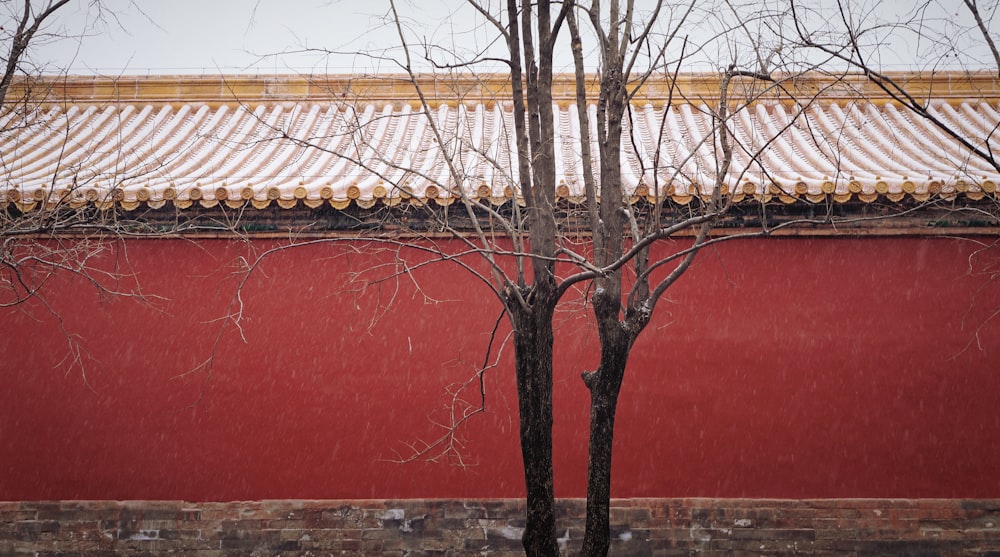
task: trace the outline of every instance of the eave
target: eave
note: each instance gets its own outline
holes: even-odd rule
[[[22,213],[64,207],[124,211],[264,210],[271,208],[308,213],[322,208],[372,210],[382,207],[447,207],[466,201],[496,207],[519,201],[508,82],[501,76],[422,76],[415,80],[428,101],[424,112],[411,81],[402,77],[308,76],[154,76],[113,78],[73,76],[20,82],[21,102],[8,104],[0,153],[6,172],[0,187],[0,204]],[[634,98],[631,119],[638,149],[626,148],[622,180],[630,202],[684,207],[709,198],[719,182],[722,194],[739,204],[852,207],[877,203],[984,205],[995,204],[1000,171],[924,120],[910,113],[863,76],[806,75],[781,79],[781,86],[741,77],[731,87],[732,131],[743,145],[761,149],[753,155],[737,151],[736,170],[721,179],[713,174],[712,111],[719,101],[719,75],[697,74],[647,81]],[[1000,80],[994,75],[941,73],[932,75],[889,74],[943,122],[986,152],[1000,152]],[[557,199],[569,207],[584,202],[582,166],[576,155],[579,135],[569,75],[556,80]],[[454,145],[441,148],[429,131],[432,120]],[[447,158],[461,161],[461,176],[448,170]]]

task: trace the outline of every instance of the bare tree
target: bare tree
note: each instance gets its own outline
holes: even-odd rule
[[[57,319],[68,342],[68,357],[70,366],[82,366],[84,352],[76,335],[65,329],[57,311],[40,295],[46,283],[62,272],[79,275],[103,292],[119,292],[113,284],[118,283],[119,273],[95,264],[108,249],[103,239],[86,234],[81,240],[68,239],[54,234],[75,229],[104,229],[87,211],[68,211],[63,209],[65,199],[46,200],[37,197],[23,198],[18,191],[8,187],[0,200],[0,239],[0,307],[13,307],[33,298]],[[7,143],[7,153],[12,151],[11,138],[28,128],[41,129],[48,125],[37,104],[40,94],[32,88],[32,79],[40,74],[43,68],[35,64],[30,55],[32,46],[57,38],[48,29],[57,12],[67,6],[69,0],[38,2],[26,0],[22,2],[3,2],[3,24],[0,31],[3,47],[3,74],[0,80],[0,139]],[[4,170],[9,170],[9,161],[0,160]],[[4,181],[11,182],[13,177],[5,171]]]
[[[116,138],[116,122],[109,111],[93,107],[84,112],[63,109],[60,77],[65,70],[33,57],[35,47],[54,42],[80,40],[95,25],[105,25],[115,17],[96,0],[89,3],[91,18],[85,29],[68,30],[57,22],[57,16],[74,6],[67,0],[27,0],[0,2],[0,41],[4,74],[0,78],[0,224],[0,309],[31,311],[38,309],[55,319],[68,343],[66,366],[82,369],[87,354],[78,332],[66,329],[58,308],[51,305],[45,293],[47,284],[62,280],[80,280],[105,297],[130,297],[147,303],[155,298],[144,293],[131,270],[124,238],[154,236],[203,228],[231,229],[230,224],[206,225],[153,211],[130,211],[122,205],[122,183],[137,179],[157,167],[160,161],[152,161],[140,168],[128,167],[123,161],[124,150],[130,147]],[[99,131],[86,139],[86,148],[81,148],[77,127],[98,124]]]
[[[843,72],[818,87],[803,86],[803,76],[826,69],[831,57],[796,58],[794,35],[786,36],[789,17],[797,25],[796,4],[783,11],[747,10],[726,2],[718,7],[731,16],[694,23],[695,2],[672,7],[660,2],[643,12],[633,1],[537,3],[509,1],[502,7],[470,2],[508,46],[503,57],[483,51],[463,61],[439,62],[434,46],[413,42],[393,4],[392,22],[397,26],[403,54],[397,61],[413,85],[438,146],[452,149],[442,162],[448,168],[441,187],[460,203],[464,226],[430,211],[428,218],[488,262],[489,272],[481,276],[499,298],[512,324],[519,402],[521,443],[527,494],[527,524],[522,541],[528,555],[557,554],[551,459],[553,319],[558,304],[571,292],[588,292],[600,339],[601,357],[595,369],[581,373],[591,396],[586,532],[580,555],[603,555],[608,552],[611,467],[615,413],[631,349],[667,290],[683,275],[703,247],[733,238],[770,234],[792,226],[843,226],[936,209],[942,199],[896,206],[882,212],[843,213],[827,201],[801,214],[783,212],[773,198],[809,204],[824,198],[887,194],[901,199],[883,180],[862,189],[844,152],[856,146],[824,127],[817,105],[825,92],[851,86],[859,98],[871,93]],[[499,168],[498,159],[472,136],[456,135],[436,117],[411,53],[423,52],[436,69],[435,87],[480,62],[502,60],[510,75],[511,128],[505,145],[512,157],[505,175],[516,202],[501,212],[461,185],[476,177],[463,162],[469,151]],[[729,60],[718,60],[716,89],[701,92],[699,98],[675,98],[680,69],[710,48],[710,40],[692,41],[683,30],[694,27],[728,48]],[[554,68],[561,37],[569,40],[575,88],[569,98],[577,118],[572,145],[556,130]],[[672,103],[691,106],[705,124],[699,135],[682,139],[669,136]],[[814,168],[785,168],[770,152],[788,137],[815,153]],[[992,132],[977,138],[941,119],[952,141],[991,162]],[[746,127],[749,116],[765,97],[791,103],[791,110],[777,109],[776,128]],[[712,229],[732,218],[755,211],[755,224],[738,234],[711,235]],[[638,100],[650,87],[660,87],[667,99],[662,108],[641,109]],[[571,151],[577,158],[579,184],[568,184],[558,168]],[[570,187],[582,185],[582,198],[577,206],[560,204]],[[683,247],[665,254],[651,249],[672,238]],[[599,60],[596,73],[586,72],[584,49]],[[903,175],[892,188],[904,192],[912,186]],[[912,101],[903,106],[923,116],[929,111]],[[680,207],[669,201],[678,193],[692,201]],[[876,79],[880,93],[896,99],[895,92]],[[572,239],[581,235],[589,238],[588,250]],[[636,183],[626,184],[623,175],[638,175]],[[813,186],[798,174],[815,174]],[[498,232],[512,248],[496,244]],[[941,183],[933,182],[930,192],[940,193]]]
[[[44,28],[58,10],[67,5],[70,0],[50,0],[46,2],[34,2],[27,0],[21,5],[15,2],[4,2],[4,6],[8,11],[5,15],[6,25],[0,27],[5,45],[4,72],[0,82],[0,103],[7,101],[7,93],[14,78],[20,75],[35,75],[35,68],[25,68],[29,46],[33,45],[38,40],[44,40],[45,35]]]
[[[500,4],[470,1],[468,5],[498,38],[459,56],[412,33],[394,1],[387,19],[399,36],[398,54],[368,53],[396,65],[412,88],[418,106],[411,112],[362,113],[353,107],[366,101],[364,88],[355,88],[335,137],[350,147],[332,150],[325,140],[277,129],[281,139],[328,152],[377,179],[386,208],[378,225],[393,232],[363,235],[399,253],[392,277],[408,274],[407,253],[454,262],[480,279],[497,297],[511,325],[527,505],[523,544],[527,555],[558,555],[552,468],[553,320],[561,303],[573,298],[592,308],[602,352],[595,368],[580,374],[591,394],[586,531],[580,555],[606,555],[610,546],[609,507],[615,414],[632,347],[663,297],[707,246],[740,238],[769,235],[795,227],[860,227],[924,214],[931,220],[951,218],[966,210],[995,219],[990,199],[996,142],[993,129],[979,136],[943,117],[927,121],[943,135],[945,147],[980,156],[993,170],[926,154],[940,144],[902,145],[925,132],[909,124],[893,124],[897,108],[877,109],[865,101],[870,94],[902,102],[903,109],[922,117],[935,114],[929,91],[921,103],[892,84],[899,74],[877,73],[849,63],[854,42],[836,49],[812,39],[795,2],[781,9],[722,2],[709,8],[694,2],[639,7],[633,0],[552,3],[509,0]],[[899,151],[922,150],[912,172],[930,174],[922,184],[899,168],[868,168],[850,151],[864,148],[864,138],[854,136],[866,117],[902,127],[913,137],[895,137]],[[416,449],[415,458],[453,450],[455,430],[486,403],[484,398],[454,414],[442,437]],[[386,128],[395,125],[432,142],[385,152]],[[707,59],[713,61],[713,78],[698,87],[683,87],[683,70]],[[502,92],[475,68],[500,64],[508,76]],[[831,119],[826,106],[845,96],[857,105]],[[556,67],[568,60],[572,78],[560,78]],[[954,203],[965,193],[971,201],[987,198],[986,205]],[[492,105],[492,125],[486,126],[484,101]],[[979,175],[964,182],[953,175],[971,170]],[[456,108],[438,104],[444,90]],[[643,104],[642,98],[657,98],[661,105]],[[882,198],[891,203],[869,206],[870,201]]]
[[[369,282],[371,271],[396,280],[427,264],[448,260],[475,276],[494,294],[511,326],[527,504],[523,545],[528,555],[558,555],[552,457],[554,318],[561,307],[574,302],[592,311],[602,349],[598,363],[580,374],[591,395],[587,520],[582,555],[608,553],[611,467],[616,409],[632,349],[664,296],[708,245],[800,227],[856,227],[919,214],[935,220],[968,209],[991,216],[992,207],[956,205],[958,194],[991,194],[981,161],[970,167],[926,152],[931,146],[918,141],[928,129],[864,101],[874,91],[894,99],[892,87],[833,65],[843,54],[811,40],[795,3],[780,11],[722,1],[709,9],[696,2],[639,6],[633,0],[564,2],[507,0],[502,3],[468,2],[495,40],[459,58],[412,34],[394,2],[387,20],[397,31],[400,48],[396,54],[372,53],[396,65],[402,75],[331,84],[332,109],[287,115],[246,104],[242,112],[263,134],[249,131],[224,138],[247,156],[263,143],[281,144],[293,151],[263,165],[300,164],[303,184],[317,152],[333,162],[329,172],[347,176],[341,198],[329,184],[310,189],[267,173],[274,185],[185,186],[189,203],[194,193],[238,206],[330,201],[352,219],[353,233],[291,241],[247,260],[242,285],[267,255],[304,244],[376,245],[393,253],[386,268],[360,270],[357,279]],[[123,227],[116,208],[124,198],[119,183],[149,195],[136,180],[150,168],[101,170],[87,160],[59,161],[50,188],[31,188],[31,199],[7,188],[8,214],[31,231],[16,235],[48,250],[68,232],[100,240],[144,233],[143,222]],[[871,120],[897,132],[892,149],[921,162],[911,168],[930,175],[922,182],[874,148],[875,167],[854,152],[865,147],[861,123]],[[990,154],[997,144],[991,130],[980,138],[940,117],[945,146]],[[456,429],[485,404],[481,389],[479,401],[452,414],[443,437],[417,449],[417,455],[452,451]],[[406,87],[405,104],[395,97],[372,104],[377,89]],[[17,279],[18,299],[37,295],[38,280]],[[243,310],[239,286],[226,320],[238,324]],[[708,59],[713,71],[696,79],[684,72]],[[851,97],[852,106],[827,110],[829,98]],[[494,364],[495,334],[479,374]],[[504,69],[499,77],[476,72],[483,66]],[[967,171],[965,187],[953,177],[957,169]],[[818,58],[802,55],[801,47],[826,53]],[[44,111],[29,111],[45,127]],[[89,187],[109,179],[115,186]]]

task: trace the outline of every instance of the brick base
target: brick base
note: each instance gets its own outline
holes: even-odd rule
[[[197,503],[170,501],[127,501],[0,502],[0,555],[153,555],[167,553],[201,556],[258,555],[519,555],[524,509],[520,500],[276,501]],[[847,555],[1000,555],[1000,500],[895,500],[871,499],[798,500],[719,499],[632,499],[612,501],[612,555],[773,555],[780,554]],[[578,548],[582,535],[584,504],[580,499],[559,501],[560,544],[569,555]]]

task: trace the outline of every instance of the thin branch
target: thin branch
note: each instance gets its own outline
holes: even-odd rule
[[[993,56],[999,77],[1000,75],[1000,53],[991,33],[983,19],[975,0],[963,0],[965,4],[974,18],[979,29]]]

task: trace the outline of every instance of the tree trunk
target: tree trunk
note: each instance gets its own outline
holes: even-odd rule
[[[552,305],[537,302],[532,308],[511,310],[514,327],[515,364],[520,418],[520,438],[526,486],[526,526],[521,542],[528,557],[552,557],[560,555],[556,536],[554,486],[552,462],[552,399],[553,389],[552,358],[553,350]]]
[[[628,335],[615,320],[611,326],[619,329],[608,342],[602,342],[602,353],[599,367],[595,372],[584,374],[584,381],[591,393],[588,474],[585,534],[580,556],[607,556],[610,544],[610,521],[609,517],[611,482],[611,468],[615,417],[619,394],[631,345]]]

